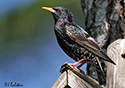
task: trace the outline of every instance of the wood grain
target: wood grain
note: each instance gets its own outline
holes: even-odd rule
[[[125,52],[124,53],[125,45],[125,39],[119,39],[109,45],[108,50],[107,48],[107,53],[110,58],[117,64],[115,65],[113,65],[109,63],[107,63],[107,87],[105,88],[125,88],[125,68],[124,70],[125,66],[125,58],[122,57],[122,56]]]

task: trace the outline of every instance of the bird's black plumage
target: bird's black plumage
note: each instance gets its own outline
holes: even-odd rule
[[[85,58],[84,62],[83,63],[89,62],[93,64],[95,67],[98,66],[102,69],[100,63],[100,61],[98,60],[102,59],[111,63],[115,64],[103,51],[98,45],[92,37],[83,29],[79,26],[73,22],[72,15],[72,13],[65,8],[59,7],[56,7],[49,9],[50,13],[51,11],[55,20],[55,32],[57,40],[60,46],[66,54],[72,58],[76,61],[81,60],[79,59]],[[45,7],[44,9],[46,9]]]

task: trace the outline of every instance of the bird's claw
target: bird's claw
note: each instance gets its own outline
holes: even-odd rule
[[[84,74],[85,74],[84,71],[77,67],[75,67],[77,66],[73,64],[75,63],[69,63],[75,70]]]

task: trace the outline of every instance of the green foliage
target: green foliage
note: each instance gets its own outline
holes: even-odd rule
[[[11,12],[11,14],[8,14],[7,18],[3,19],[0,23],[0,39],[4,41],[4,42],[8,42],[12,41],[14,42],[18,41],[18,42],[22,40],[29,40],[33,38],[38,35],[39,32],[41,32],[41,35],[45,35],[45,32],[50,31],[45,29],[48,29],[45,27],[49,27],[49,24],[52,29],[53,29],[52,25],[53,21],[52,15],[51,17],[49,12],[48,14],[48,12],[41,9],[42,6],[46,6],[53,7],[60,6],[65,7],[69,9],[78,15],[81,10],[80,2],[79,2],[76,0],[72,0],[72,2],[69,0],[50,0],[52,1],[46,0],[41,0],[43,1],[38,1],[27,8],[20,9],[16,11]],[[41,29],[42,31],[39,30]]]
[[[81,9],[80,0],[44,0],[40,1],[37,1],[26,7],[17,7],[16,9],[9,11],[5,17],[1,20],[0,21],[0,55],[1,61],[0,59],[1,64],[7,61],[14,59],[14,57],[18,56],[20,53],[25,51],[28,47],[33,48],[34,45],[32,44],[38,43],[42,44],[52,39],[54,35],[53,31],[54,29],[54,21],[52,15],[48,12],[42,9],[41,7],[46,6],[51,7],[55,7],[59,6],[67,8],[71,11],[74,15],[75,22],[81,26],[83,26],[84,21],[83,14]],[[12,59],[11,57],[12,55]]]

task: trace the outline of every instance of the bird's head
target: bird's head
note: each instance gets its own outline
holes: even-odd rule
[[[55,22],[60,21],[58,20],[62,21],[66,22],[64,23],[72,22],[72,13],[65,8],[59,7],[50,8],[46,7],[41,7],[44,9],[51,12],[55,20]]]

